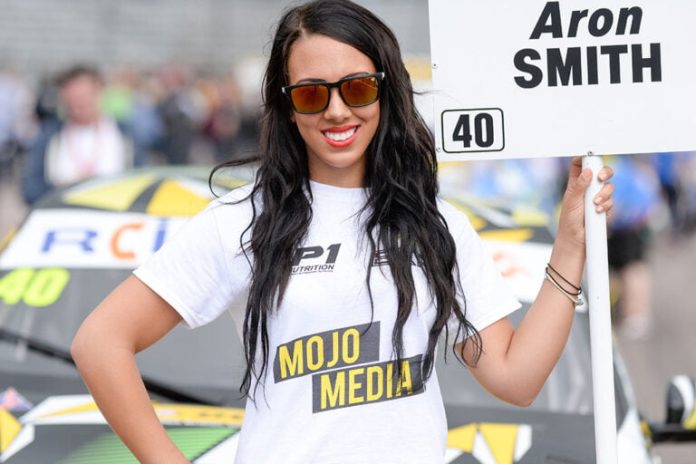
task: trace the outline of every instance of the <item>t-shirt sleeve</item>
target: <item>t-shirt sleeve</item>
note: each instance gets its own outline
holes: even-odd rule
[[[521,305],[510,289],[497,268],[489,251],[468,220],[464,218],[458,233],[453,234],[457,249],[457,259],[459,275],[463,296],[460,300],[461,307],[465,312],[466,319],[479,331],[499,320],[518,309]],[[456,334],[459,322],[454,315],[448,322],[448,328],[451,334]],[[461,333],[455,343],[461,342],[464,337]]]
[[[217,214],[220,209],[226,206],[214,201],[203,211],[184,224],[161,248],[133,272],[137,277],[166,301],[181,315],[185,324],[190,328],[199,327],[215,319],[229,307],[230,303],[241,290],[239,276],[232,276],[228,270],[230,253],[229,246],[225,247],[221,236]]]

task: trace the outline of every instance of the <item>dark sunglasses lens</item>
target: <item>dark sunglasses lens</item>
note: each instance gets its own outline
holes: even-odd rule
[[[292,89],[290,92],[291,99],[295,110],[301,113],[314,113],[322,111],[328,103],[329,93],[327,87],[322,85],[307,85]]]
[[[346,103],[352,106],[364,106],[373,103],[378,99],[379,91],[379,82],[377,78],[372,76],[370,77],[360,77],[348,80],[341,84],[341,93]]]

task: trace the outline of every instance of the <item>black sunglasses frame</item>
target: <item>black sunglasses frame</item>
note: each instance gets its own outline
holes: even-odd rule
[[[283,94],[287,96],[294,111],[300,114],[315,114],[323,112],[329,106],[331,98],[331,88],[338,88],[339,94],[344,103],[350,107],[362,107],[370,105],[378,101],[381,95],[382,83],[385,77],[385,72],[379,72],[377,73],[353,76],[344,78],[332,83],[318,81],[285,86],[281,89]],[[346,100],[341,90],[341,85],[346,82],[357,79],[367,78],[372,77],[377,79],[378,86],[375,100],[365,104],[357,105],[349,104]],[[313,86],[318,86],[325,86],[328,90],[328,97],[325,105],[320,110],[309,112],[298,111],[292,99],[291,93],[292,89]]]

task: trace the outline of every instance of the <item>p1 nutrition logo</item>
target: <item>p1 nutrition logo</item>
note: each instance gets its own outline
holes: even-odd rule
[[[322,272],[333,272],[341,245],[341,243],[332,244],[325,248],[321,246],[311,246],[298,248],[292,263],[291,275]]]

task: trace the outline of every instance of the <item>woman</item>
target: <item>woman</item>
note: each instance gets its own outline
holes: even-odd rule
[[[393,33],[369,11],[348,1],[320,0],[289,10],[279,22],[264,82],[265,111],[262,123],[260,166],[255,185],[231,192],[200,214],[98,306],[84,323],[73,344],[73,354],[89,388],[112,427],[142,462],[186,462],[158,424],[134,362],[134,355],[160,338],[182,321],[192,328],[207,323],[228,308],[243,336],[248,367],[241,390],[249,396],[236,462],[442,463],[447,425],[433,364],[438,337],[444,331],[479,382],[500,399],[520,405],[530,405],[560,355],[568,334],[584,260],[583,195],[592,175],[573,162],[548,277],[522,324],[515,331],[505,316],[519,306],[507,290],[465,216],[437,198],[436,159],[431,137],[414,107],[410,83]],[[598,211],[610,209],[612,186],[605,186],[597,197]],[[606,167],[599,175],[602,181],[612,176]]]

